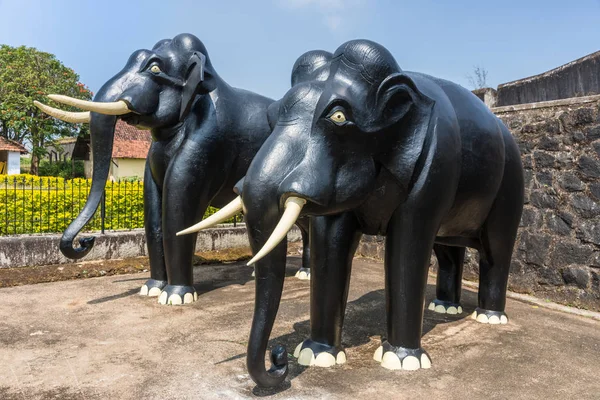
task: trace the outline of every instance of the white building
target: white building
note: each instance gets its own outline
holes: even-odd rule
[[[20,155],[28,153],[26,149],[20,144],[0,136],[0,175],[9,175],[20,174]]]
[[[143,178],[146,159],[152,140],[150,131],[137,129],[121,120],[118,120],[115,127],[114,140],[113,144],[111,165],[109,175],[110,180],[133,177]],[[73,145],[69,142],[61,142],[63,152],[57,157],[64,160],[65,154],[77,160],[84,160],[85,177],[92,178],[93,162],[92,153],[90,147],[90,141],[89,136],[85,138],[79,137]]]

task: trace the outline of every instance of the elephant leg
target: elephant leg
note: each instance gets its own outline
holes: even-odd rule
[[[346,356],[341,344],[341,336],[348,293],[352,260],[361,236],[355,216],[351,213],[344,213],[339,215],[320,217],[312,217],[310,223],[310,240],[311,294],[310,298],[311,304],[310,312],[311,332],[310,338],[296,347],[294,354],[301,365],[312,365],[324,367],[328,367],[346,362]]]
[[[309,232],[309,224],[308,220],[304,219],[302,221],[298,221],[297,225],[301,233],[302,239],[303,248],[302,257],[302,265],[295,275],[298,279],[303,280],[310,280],[310,255]]]
[[[511,197],[503,196],[497,199],[485,223],[481,237],[479,286],[478,297],[478,306],[471,317],[480,323],[499,324],[508,324],[508,318],[505,312],[506,296],[513,247],[515,242],[520,218],[520,212],[514,212],[520,210],[521,204],[511,204]]]
[[[466,248],[435,244],[433,248],[438,261],[438,266],[436,292],[436,299],[429,304],[428,309],[439,313],[458,314],[462,314],[462,306],[460,305],[461,289],[461,285],[465,252]]]
[[[485,222],[480,236],[481,240],[479,251],[480,259],[480,270],[478,300],[478,307],[472,315],[479,323],[504,324],[508,322],[508,318],[505,313],[506,296],[511,258],[523,207],[524,184],[519,152],[516,144],[512,143],[506,147],[505,169],[502,182],[491,210]],[[510,133],[506,130],[505,135],[510,137]]]
[[[377,350],[373,358],[387,369],[415,370],[421,368],[429,368],[431,364],[429,357],[421,346],[421,340],[425,295],[430,257],[439,223],[430,210],[399,206],[388,226],[385,255],[387,338]]]
[[[504,220],[496,220],[493,212],[486,223],[482,237],[482,248],[480,252],[480,269],[478,299],[478,306],[471,316],[479,323],[500,324],[508,324],[508,318],[505,312],[506,296],[510,265],[513,247],[516,236],[516,230],[518,222],[513,227]]]
[[[162,200],[160,188],[153,179],[150,169],[149,163],[147,160],[144,175],[144,221],[147,245],[151,272],[150,279],[145,282],[140,291],[140,295],[155,296],[159,296],[162,290],[167,284],[167,272],[164,253],[162,223]]]
[[[213,148],[208,152],[207,145],[189,140],[182,144],[177,155],[172,161],[167,171],[163,187],[162,206],[162,214],[163,240],[168,280],[168,284],[163,290],[159,297],[159,303],[176,305],[190,303],[197,299],[197,294],[193,286],[193,269],[192,262],[196,244],[197,234],[177,236],[176,233],[199,221],[205,212],[211,199],[215,196],[225,178],[226,170],[222,159],[216,155],[222,156],[223,152],[217,151]]]

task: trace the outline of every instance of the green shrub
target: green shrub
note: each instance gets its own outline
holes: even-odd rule
[[[75,179],[67,180],[57,177],[50,177],[21,174],[0,178],[0,235],[61,232],[71,223],[85,204],[91,185],[91,179]],[[105,210],[104,229],[111,230],[142,228],[144,224],[143,199],[143,181],[126,180],[119,182],[107,182],[105,189]],[[83,231],[93,231],[102,229],[101,208],[99,206],[93,218],[86,226]],[[218,210],[210,206],[206,212],[205,218]],[[232,218],[226,222],[234,222]]]
[[[51,163],[47,160],[41,160],[39,167],[39,176],[47,176],[60,177],[68,179],[76,177],[82,178],[85,176],[84,169],[84,163],[82,160],[66,161],[55,161]]]

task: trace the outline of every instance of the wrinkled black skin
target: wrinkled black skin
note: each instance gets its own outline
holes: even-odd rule
[[[459,85],[418,73],[403,72],[386,49],[371,41],[355,40],[344,44],[311,74],[318,78],[295,85],[281,101],[277,125],[252,162],[241,189],[251,245],[255,252],[262,247],[282,214],[285,200],[292,195],[308,200],[301,214],[310,217],[311,335],[304,347],[339,350],[352,258],[362,233],[386,235],[385,271],[387,333],[384,347],[399,354],[420,354],[425,292],[430,255],[434,246],[443,259],[437,293],[442,301],[459,301],[464,247],[474,247],[480,254],[479,309],[503,313],[510,260],[523,205],[523,172],[518,148],[509,131],[478,98]],[[284,380],[288,370],[280,347],[272,357],[275,362],[269,371],[265,370],[264,356],[280,299],[284,276],[286,244],[284,240],[275,250],[256,264],[256,301],[248,352],[248,368],[250,375],[259,386],[275,386]],[[337,110],[343,110],[349,122],[339,125],[327,118]],[[311,59],[310,52],[300,58]]]
[[[197,234],[175,236],[177,232],[200,220],[209,206],[222,207],[235,197],[232,188],[244,175],[252,159],[271,132],[267,113],[273,100],[251,92],[231,87],[217,74],[201,41],[193,35],[181,34],[174,38],[160,41],[150,50],[139,50],[132,54],[123,70],[106,83],[93,99],[98,102],[126,101],[134,113],[121,117],[128,123],[151,130],[153,141],[147,158],[144,181],[145,226],[152,278],[147,282],[147,286],[164,288],[169,294],[193,292],[192,260]],[[92,113],[90,129],[94,164],[92,187],[84,209],[63,234],[60,247],[65,256],[76,259],[84,257],[92,249],[94,237],[80,240],[81,247],[73,249],[73,239],[91,218],[100,201],[109,170],[116,117]],[[154,73],[149,69],[157,64],[162,72]]]

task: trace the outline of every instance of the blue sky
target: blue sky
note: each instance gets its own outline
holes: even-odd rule
[[[467,76],[477,64],[488,70],[488,83],[492,86],[545,71],[600,49],[600,0],[557,1],[553,0],[488,1],[478,0],[255,0],[146,0],[142,1],[120,0],[0,0],[0,43],[31,46],[55,54],[65,64],[74,69],[94,92],[123,66],[131,52],[140,48],[150,48],[159,40],[184,32],[194,33],[205,43],[217,72],[230,84],[276,98],[281,97],[288,88],[291,68],[297,56],[311,49],[335,50],[341,43],[354,38],[370,39],[385,45],[394,55],[403,69],[423,72],[448,79],[469,87]]]

